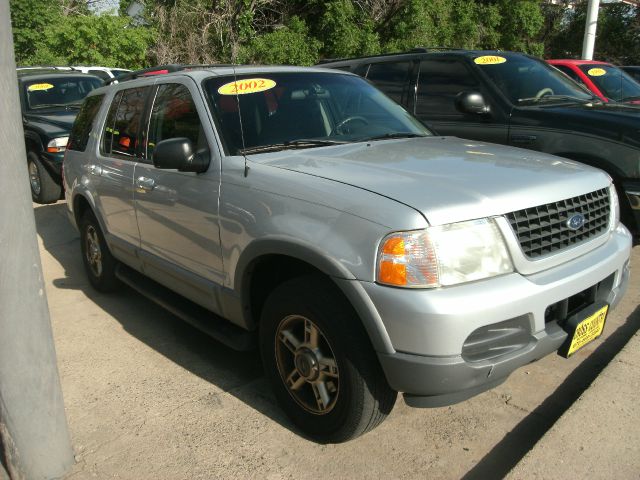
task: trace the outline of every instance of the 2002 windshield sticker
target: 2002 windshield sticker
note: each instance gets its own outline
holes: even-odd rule
[[[250,78],[231,82],[223,85],[218,90],[219,95],[234,95],[256,93],[268,90],[273,88],[276,86],[276,82],[272,80],[263,78]]]

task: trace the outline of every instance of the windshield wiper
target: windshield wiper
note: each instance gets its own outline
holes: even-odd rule
[[[620,100],[618,101],[622,102],[638,100],[640,100],[640,95],[635,95],[637,96],[631,96],[623,98]]]
[[[40,104],[35,106],[31,107],[32,110],[42,109],[49,108],[80,108],[81,104]]]
[[[363,139],[359,141],[369,141],[389,139],[410,138],[426,137],[427,135],[407,132],[397,132],[393,133],[388,133],[381,135],[374,136]]]
[[[237,150],[239,154],[263,153],[291,149],[300,149],[336,145],[344,144],[349,142],[341,141],[317,139],[299,139],[290,141],[268,145],[260,145]]]
[[[540,97],[533,97],[518,99],[518,103],[530,102],[533,103],[539,103],[551,101],[556,101],[560,100],[577,102],[582,104],[591,103],[599,103],[599,99],[595,97],[588,99],[581,98],[568,95],[554,95],[550,94],[548,95],[544,95]]]

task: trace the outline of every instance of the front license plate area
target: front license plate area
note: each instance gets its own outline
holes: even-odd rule
[[[597,303],[582,310],[569,318],[563,328],[568,334],[567,338],[558,351],[559,355],[565,358],[569,357],[586,345],[600,336],[603,332],[609,307],[609,305],[601,303]]]

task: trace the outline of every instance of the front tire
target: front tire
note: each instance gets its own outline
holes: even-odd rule
[[[260,325],[260,345],[263,364],[279,404],[296,425],[312,438],[321,442],[343,442],[361,435],[373,429],[383,421],[393,408],[397,395],[388,385],[374,352],[356,314],[331,281],[315,276],[308,276],[286,282],[275,289],[265,302]]]
[[[108,248],[98,221],[91,210],[87,210],[83,215],[80,224],[80,237],[83,262],[89,281],[96,290],[107,293],[117,290],[121,284],[116,275],[117,260],[111,254]]]
[[[27,161],[29,176],[30,187],[33,201],[40,204],[46,204],[55,203],[61,196],[62,191],[61,186],[57,184],[42,164],[36,152],[30,150],[27,154]]]

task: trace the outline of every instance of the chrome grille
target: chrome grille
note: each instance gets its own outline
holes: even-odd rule
[[[525,255],[530,258],[537,258],[566,248],[597,236],[605,231],[609,226],[610,204],[608,190],[605,188],[583,195],[547,204],[512,212],[506,215]],[[567,226],[568,219],[578,213],[582,214],[585,218],[584,225],[575,231]]]

